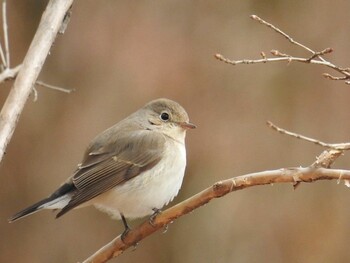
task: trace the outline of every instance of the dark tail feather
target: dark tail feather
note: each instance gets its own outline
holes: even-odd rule
[[[34,213],[39,211],[44,208],[39,208],[39,207],[48,202],[52,201],[55,198],[50,197],[42,200],[24,209],[14,215],[10,218],[8,219],[9,223],[11,223],[17,220]]]
[[[13,222],[24,217],[39,211],[45,208],[46,207],[40,207],[43,205],[61,197],[72,192],[76,189],[72,182],[68,181],[70,182],[65,183],[60,187],[50,196],[26,208],[12,216],[12,217],[8,219],[9,223]]]

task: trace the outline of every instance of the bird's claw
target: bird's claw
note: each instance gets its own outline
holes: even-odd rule
[[[121,240],[122,240],[124,244],[125,242],[124,241],[127,235],[130,231],[130,228],[125,228],[125,229],[122,234],[121,236]]]
[[[151,209],[155,212],[150,216],[149,221],[150,225],[151,224],[154,228],[155,226],[154,222],[156,217],[162,212],[161,209],[155,208]]]

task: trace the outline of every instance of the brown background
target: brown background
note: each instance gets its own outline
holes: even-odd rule
[[[349,105],[350,87],[342,83],[325,80],[321,75],[326,69],[320,67],[293,63],[287,67],[285,63],[231,67],[214,59],[212,54],[221,53],[231,58],[257,58],[260,52],[275,49],[297,55],[307,55],[303,50],[289,44],[285,39],[248,18],[250,14],[256,14],[280,27],[296,39],[317,50],[332,47],[336,51],[328,57],[339,65],[349,66],[350,18],[350,1],[265,1],[141,1],[85,0],[74,3],[72,19],[65,34],[57,39],[45,64],[39,79],[54,85],[76,89],[75,93],[69,95],[38,87],[38,101],[34,103],[30,97],[21,117],[0,169],[0,262],[76,262],[85,258],[122,231],[122,225],[91,207],[74,211],[56,221],[48,210],[9,225],[6,220],[11,214],[48,195],[69,176],[79,162],[86,146],[94,136],[151,100],[160,97],[168,97],[181,103],[189,112],[191,120],[198,125],[198,129],[189,132],[187,137],[188,165],[183,188],[173,204],[181,201],[217,181],[246,173],[293,166],[305,166],[313,162],[322,148],[278,134],[265,127],[265,120],[271,120],[285,128],[329,142],[349,142]],[[129,251],[113,262],[324,262],[350,262],[350,228],[349,189],[335,181],[301,185],[295,192],[291,185],[280,185],[257,187],[234,193],[215,201],[176,221],[165,234],[158,233],[143,241],[134,252]],[[8,4],[10,43],[13,67],[22,61],[37,26],[46,1],[10,0]],[[349,155],[337,160],[335,167],[349,169]],[[0,88],[0,103],[4,101],[12,83],[7,83]],[[130,224],[135,225],[143,221],[136,220]]]

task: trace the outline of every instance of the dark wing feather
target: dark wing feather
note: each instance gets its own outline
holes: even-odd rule
[[[153,167],[159,162],[163,154],[164,149],[165,139],[160,133],[146,130],[140,130],[123,136],[119,136],[117,140],[112,144],[102,147],[97,151],[87,152],[83,162],[72,178],[73,183],[77,189],[72,197],[71,201],[57,214],[57,218],[75,207],[103,193]]]

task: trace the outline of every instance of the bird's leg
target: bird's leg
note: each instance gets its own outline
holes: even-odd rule
[[[126,236],[131,229],[129,226],[125,217],[122,213],[120,213],[123,224],[125,228],[124,232],[122,233],[121,238],[122,242],[124,242],[124,240],[126,237]],[[133,250],[137,250],[136,249],[138,245],[137,241],[134,245],[133,243]]]
[[[125,229],[121,236],[121,239],[123,242],[126,236],[130,230],[131,229],[128,224],[126,220],[126,219],[122,213],[120,213],[123,224]]]
[[[161,212],[161,209],[155,208],[151,209],[155,212],[150,216],[149,221],[149,222],[153,227],[155,226],[154,221],[157,215],[161,214],[162,210]]]

